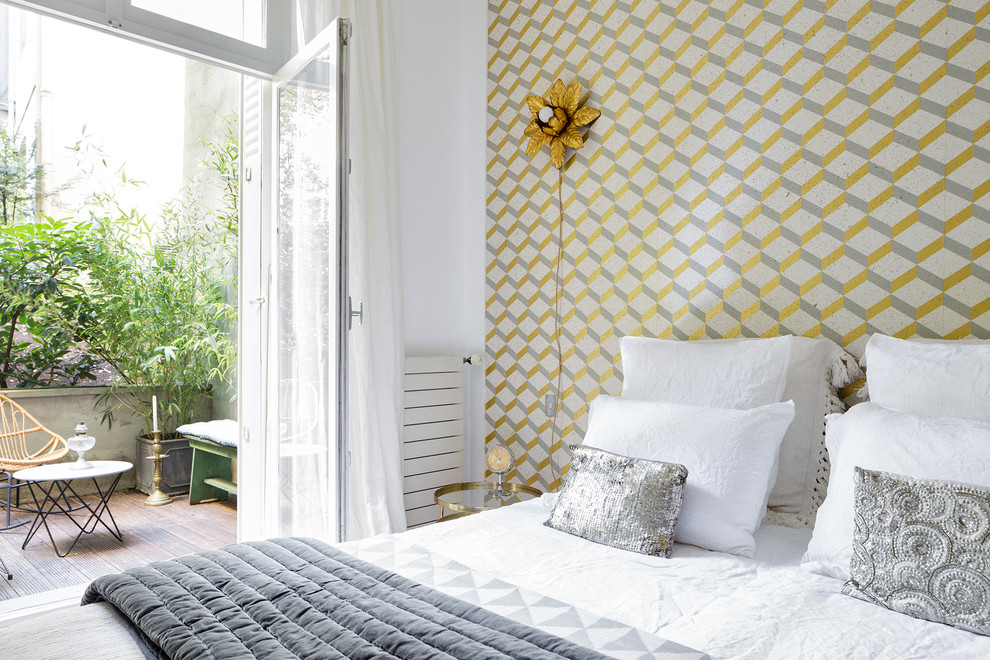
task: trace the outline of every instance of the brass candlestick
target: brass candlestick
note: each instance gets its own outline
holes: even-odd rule
[[[154,441],[152,447],[152,455],[145,458],[154,461],[154,469],[152,481],[153,485],[153,490],[144,503],[147,506],[158,506],[168,504],[172,501],[172,498],[161,490],[161,485],[163,480],[162,465],[162,460],[168,457],[168,454],[162,454],[162,431],[152,431],[152,437]]]

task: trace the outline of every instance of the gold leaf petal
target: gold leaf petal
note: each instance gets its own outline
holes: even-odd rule
[[[525,150],[527,155],[532,158],[540,149],[540,146],[538,142],[539,138],[537,137],[533,137],[528,142]]]
[[[578,109],[571,118],[571,122],[576,126],[583,126],[588,124],[597,119],[601,114],[600,110],[590,108],[586,106]]]
[[[566,89],[561,79],[557,79],[549,92],[549,105],[559,107],[562,105],[562,99]]]
[[[529,108],[533,115],[536,116],[542,108],[546,106],[547,104],[545,99],[541,97],[531,95],[527,97],[526,101]]]
[[[580,149],[583,145],[583,139],[581,135],[573,124],[569,124],[566,128],[561,136],[561,139],[566,146],[575,149]]]
[[[526,153],[531,157],[535,155],[542,147],[555,138],[550,136],[540,133],[531,138],[526,148]]]
[[[555,167],[560,168],[563,166],[564,160],[565,146],[560,138],[554,138],[550,145],[551,160]]]
[[[542,132],[536,118],[537,117],[533,117],[527,126],[524,130],[524,135],[531,137]]]
[[[577,110],[579,105],[582,93],[582,83],[579,81],[575,81],[567,87],[563,102],[563,107],[569,116],[573,116]]]

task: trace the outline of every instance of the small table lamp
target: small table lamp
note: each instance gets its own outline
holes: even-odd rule
[[[71,467],[71,469],[78,470],[83,470],[91,468],[92,464],[87,461],[84,456],[86,452],[94,447],[96,441],[94,436],[87,435],[88,428],[84,421],[80,421],[75,428],[75,435],[67,440],[67,446],[78,454],[78,459]]]

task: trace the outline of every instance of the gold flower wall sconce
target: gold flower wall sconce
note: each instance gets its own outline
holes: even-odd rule
[[[566,87],[558,78],[549,91],[548,98],[532,95],[527,98],[527,105],[533,115],[523,134],[530,139],[525,152],[532,158],[546,145],[550,146],[551,163],[558,169],[563,167],[566,148],[578,149],[583,146],[584,140],[578,129],[591,123],[601,115],[600,110],[582,106],[582,84],[577,80]]]
[[[534,157],[545,146],[549,145],[551,162],[558,171],[557,195],[559,208],[559,218],[556,223],[556,254],[552,262],[554,271],[553,320],[553,341],[556,348],[555,393],[558,397],[553,409],[550,427],[549,460],[551,471],[556,482],[559,472],[554,464],[554,457],[562,442],[562,438],[557,435],[557,418],[562,398],[563,355],[561,339],[561,321],[562,273],[565,219],[564,215],[563,194],[564,167],[566,148],[579,149],[584,145],[584,139],[579,129],[590,124],[600,117],[602,111],[582,106],[582,84],[577,80],[566,86],[558,78],[551,87],[546,98],[533,95],[527,97],[527,105],[532,116],[523,134],[529,139],[526,149],[527,156]]]

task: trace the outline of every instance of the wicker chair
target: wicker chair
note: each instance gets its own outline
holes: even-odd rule
[[[0,483],[0,489],[6,489],[6,524],[0,527],[0,531],[20,526],[26,522],[10,524],[10,491],[21,486],[13,483],[12,473],[22,469],[59,461],[68,454],[69,448],[64,438],[46,428],[19,405],[0,393],[0,472],[6,479],[6,484]]]

